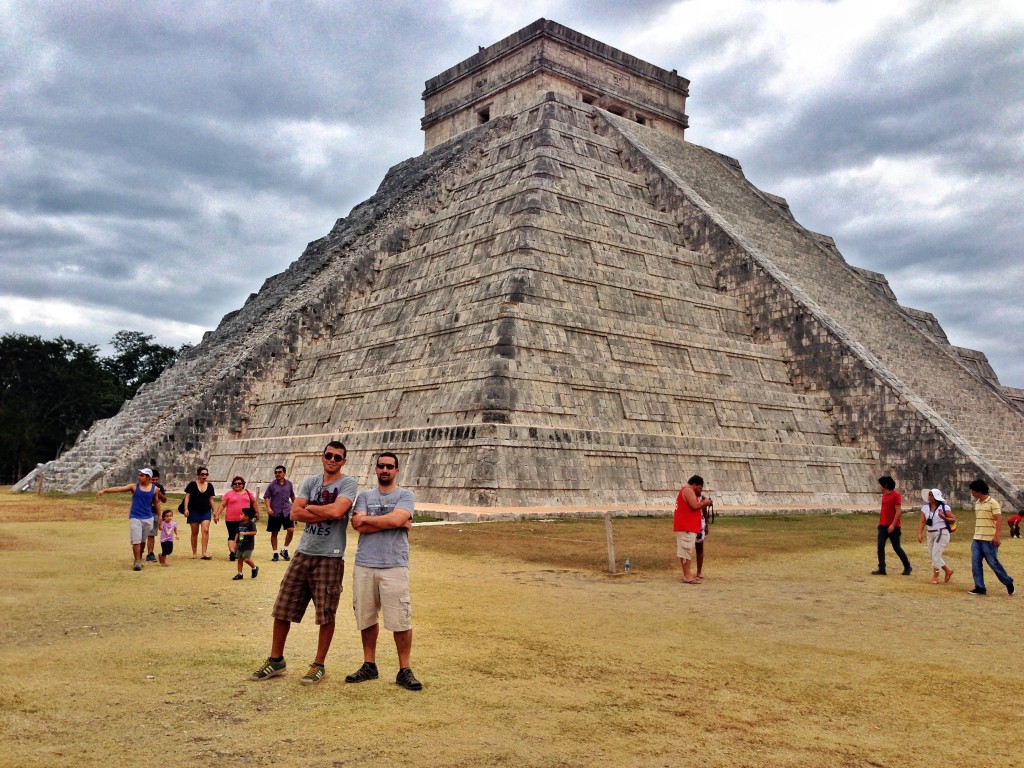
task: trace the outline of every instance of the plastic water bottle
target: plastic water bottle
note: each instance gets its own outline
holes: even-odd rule
[[[627,574],[630,570],[631,565],[630,563],[630,559],[627,557],[624,563],[624,570]]]

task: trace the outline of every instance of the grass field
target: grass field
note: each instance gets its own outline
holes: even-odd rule
[[[190,561],[185,528],[170,567],[131,571],[126,495],[103,497],[0,495],[0,766],[35,766],[450,766],[1024,766],[1022,641],[1023,596],[1010,598],[988,572],[989,597],[969,597],[971,518],[966,514],[946,558],[956,570],[951,585],[930,586],[927,555],[908,524],[904,543],[916,569],[911,577],[873,577],[875,517],[719,518],[708,541],[704,585],[682,585],[668,519],[615,520],[616,551],[635,566],[630,576],[607,576],[603,521],[417,526],[413,532],[414,669],[426,689],[412,694],[393,684],[396,664],[390,637],[382,633],[380,680],[353,686],[342,680],[362,662],[346,591],[324,683],[308,689],[298,683],[316,644],[313,618],[294,626],[288,645],[289,674],[258,684],[246,678],[268,653],[272,603],[285,563],[269,563],[267,534],[258,536],[259,579],[233,583],[221,526],[215,529],[214,562]],[[1000,555],[1011,575],[1024,576],[1024,541],[1006,540]]]

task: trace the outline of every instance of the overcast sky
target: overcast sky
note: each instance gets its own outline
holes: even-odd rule
[[[389,166],[420,153],[423,81],[543,16],[691,79],[688,139],[739,159],[753,184],[786,198],[802,225],[833,236],[849,263],[885,273],[901,303],[935,313],[954,344],[984,350],[1005,385],[1024,387],[1024,2],[875,2],[868,0],[745,2],[741,0],[563,2],[338,0],[234,3],[99,0],[54,2],[0,1],[0,331],[62,336],[102,346],[121,328],[145,331],[166,345],[195,342],[350,210],[373,193]]]

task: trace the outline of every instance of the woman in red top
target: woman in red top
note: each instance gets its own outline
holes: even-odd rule
[[[236,557],[237,545],[236,541],[239,523],[242,519],[242,510],[248,507],[256,509],[257,502],[253,494],[245,489],[245,480],[240,476],[235,476],[232,481],[232,488],[223,495],[220,505],[214,516],[214,523],[219,525],[219,518],[223,512],[227,529],[228,539],[229,559],[233,561]]]

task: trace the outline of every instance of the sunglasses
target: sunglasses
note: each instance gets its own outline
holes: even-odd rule
[[[323,452],[323,458],[329,461],[335,461],[340,462],[345,460],[345,456],[341,454],[336,454],[329,452]]]
[[[237,481],[232,483],[232,486],[244,486],[244,482]]]
[[[386,464],[378,462],[376,465],[376,469],[392,470],[396,469],[397,465],[393,464]]]
[[[206,477],[210,474],[206,472],[203,472],[198,474],[199,477]]]

